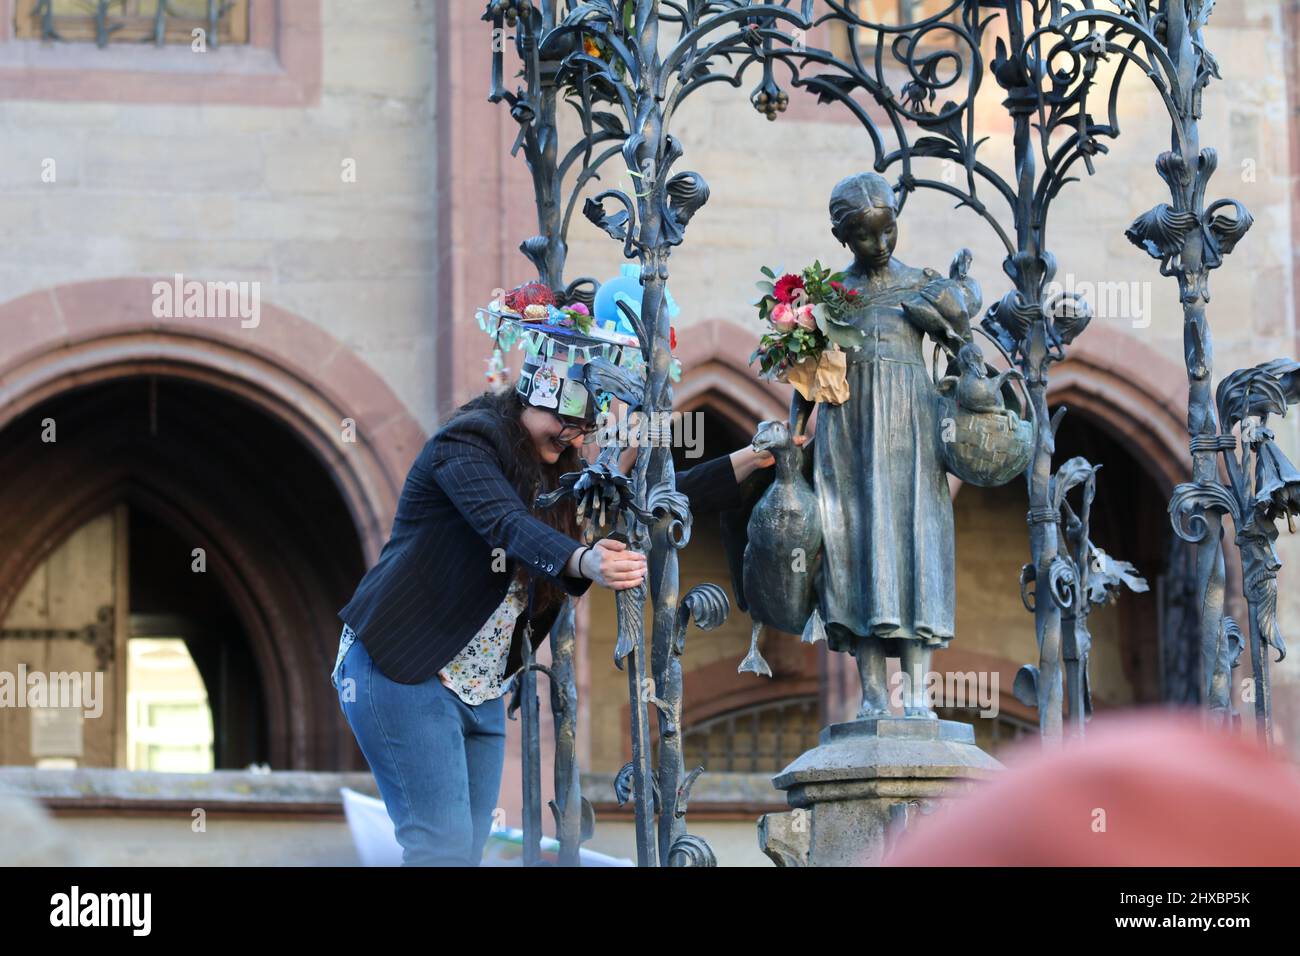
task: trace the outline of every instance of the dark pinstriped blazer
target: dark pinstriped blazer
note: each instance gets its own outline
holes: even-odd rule
[[[413,684],[429,680],[461,651],[503,599],[521,561],[532,574],[550,576],[574,597],[585,593],[592,581],[564,576],[562,570],[579,543],[535,518],[504,474],[503,464],[513,452],[490,413],[473,411],[454,417],[426,443],[407,475],[396,510],[392,532],[375,565],[367,572],[339,617],[351,627],[382,674],[395,682]],[[677,488],[689,498],[694,512],[717,511],[739,506],[738,488],[729,458],[723,456],[677,474]],[[534,647],[546,637],[560,607],[536,608],[532,618]],[[517,622],[506,673],[512,673],[522,662],[521,644],[526,613]],[[493,560],[496,547],[504,551],[506,561]]]

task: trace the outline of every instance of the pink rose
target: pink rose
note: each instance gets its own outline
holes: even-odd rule
[[[796,324],[795,310],[789,305],[784,303],[778,303],[772,310],[769,316],[769,321],[778,331],[788,331],[794,328]]]
[[[798,327],[808,330],[815,330],[817,326],[814,314],[814,308],[810,305],[804,305],[797,309],[795,315],[795,322]]]

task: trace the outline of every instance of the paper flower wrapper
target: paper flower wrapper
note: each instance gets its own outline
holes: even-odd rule
[[[821,353],[816,361],[805,358],[778,376],[778,380],[789,383],[807,400],[835,405],[843,404],[849,397],[846,370],[846,355],[841,349],[827,349]]]

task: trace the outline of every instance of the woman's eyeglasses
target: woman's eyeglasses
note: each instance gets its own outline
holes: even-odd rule
[[[582,436],[586,439],[594,435],[597,431],[599,427],[596,423],[570,424],[565,422],[564,426],[557,436],[557,440],[564,442],[570,442],[577,437]],[[584,444],[588,443],[584,440]]]

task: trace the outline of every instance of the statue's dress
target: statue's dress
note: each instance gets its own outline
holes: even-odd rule
[[[821,404],[814,443],[814,486],[818,496],[824,536],[824,557],[818,589],[820,613],[826,623],[830,649],[853,652],[854,635],[923,641],[928,646],[945,647],[954,634],[955,608],[953,509],[939,442],[935,389],[924,360],[922,332],[907,320],[899,303],[938,276],[933,271],[904,269],[900,285],[879,292],[862,289],[865,304],[845,319],[867,333],[862,349],[846,351],[850,398],[842,405]],[[861,288],[850,273],[845,285]]]

